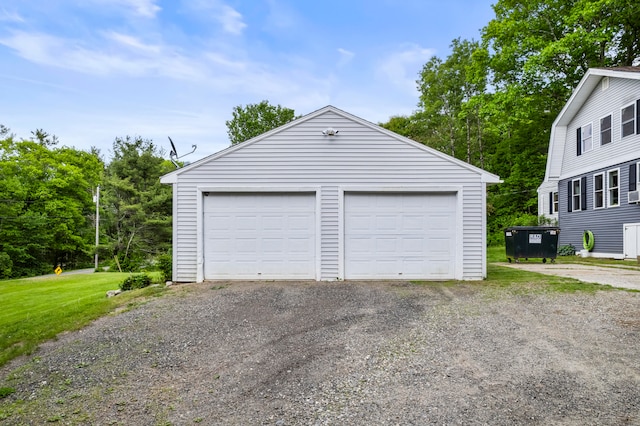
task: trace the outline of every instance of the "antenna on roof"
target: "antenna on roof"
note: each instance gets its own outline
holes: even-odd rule
[[[170,158],[170,160],[174,165],[176,168],[180,168],[180,166],[177,162],[177,160],[186,156],[193,153],[197,149],[197,145],[192,145],[192,151],[188,153],[181,156],[178,156],[177,150],[175,146],[175,145],[170,137],[168,137],[169,140],[172,148],[169,154]]]

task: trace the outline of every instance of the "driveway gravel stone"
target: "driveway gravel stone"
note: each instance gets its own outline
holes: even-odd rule
[[[498,288],[478,283],[434,283],[418,285],[401,281],[387,282],[251,282],[190,284],[171,287],[169,294],[132,309],[100,319],[83,330],[67,334],[42,346],[32,357],[19,359],[0,370],[0,386],[12,386],[16,392],[0,401],[1,424],[160,425],[429,425],[605,425],[640,424],[640,293],[615,290],[592,293],[544,293],[525,286]]]

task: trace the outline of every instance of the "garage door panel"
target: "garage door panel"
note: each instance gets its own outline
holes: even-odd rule
[[[455,276],[456,195],[452,193],[345,193],[344,252],[345,278],[357,279],[362,278],[451,278]]]
[[[424,238],[407,237],[409,238],[403,238],[401,242],[401,250],[405,255],[412,256],[410,255],[417,256],[421,256],[425,252],[426,246]]]
[[[293,194],[269,193],[217,194],[211,193],[204,197],[204,271],[205,279],[242,279],[263,278],[272,279],[315,278],[315,193],[297,193]]]
[[[390,238],[376,238],[375,243],[376,252],[380,255],[393,255],[398,251],[397,239],[392,237]]]

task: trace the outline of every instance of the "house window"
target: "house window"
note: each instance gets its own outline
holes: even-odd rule
[[[619,178],[619,169],[616,169],[607,171],[607,187],[608,191],[607,206],[610,207],[619,206],[619,197],[620,193]]]
[[[593,148],[592,125],[591,123],[581,127],[581,152],[584,153],[589,151]]]
[[[572,181],[572,193],[571,191],[572,198],[572,211],[580,211],[581,209],[581,181],[582,180],[578,179]]]
[[[622,109],[621,116],[621,131],[622,137],[624,137],[635,134],[635,120],[636,114],[635,107],[635,103]]]
[[[612,114],[600,119],[600,144],[603,145],[610,143],[612,140]]]
[[[558,213],[559,209],[559,195],[558,191],[554,191],[552,195],[552,213]]]
[[[594,209],[603,208],[604,206],[604,173],[601,173],[594,175]]]

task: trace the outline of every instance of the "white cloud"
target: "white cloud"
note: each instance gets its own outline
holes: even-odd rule
[[[22,18],[22,16],[16,12],[10,12],[3,8],[4,9],[0,9],[0,22],[4,22],[23,23],[25,22],[24,18]]]
[[[219,23],[225,32],[234,35],[241,35],[243,31],[247,26],[245,22],[242,14],[232,7],[216,0],[193,0],[187,4],[191,10],[195,12],[198,18],[203,18],[215,21]]]
[[[338,66],[340,67],[345,65],[351,61],[355,55],[353,52],[347,50],[342,48],[337,48],[339,55],[340,53],[340,58],[338,62]]]
[[[96,3],[98,3],[111,6],[111,5],[115,5],[129,9],[133,10],[136,15],[146,18],[153,18],[163,9],[156,4],[156,0],[92,0]]]
[[[0,43],[15,50],[20,57],[39,64],[77,71],[93,75],[125,74],[134,76],[153,75],[161,75],[172,78],[190,80],[204,80],[204,71],[194,62],[170,50],[165,51],[159,46],[146,45],[136,38],[116,33],[108,33],[107,37],[121,45],[137,48],[137,52],[130,54],[121,49],[109,49],[108,44],[104,46],[90,46],[71,39],[66,39],[45,34],[16,31],[11,36],[0,39]],[[141,54],[139,50],[146,50],[146,54]]]
[[[154,53],[160,53],[161,47],[157,45],[153,45],[144,43],[143,41],[136,37],[116,32],[109,32],[105,33],[105,37],[114,41],[124,46],[145,52]]]
[[[405,45],[396,52],[391,54],[380,63],[378,73],[393,84],[410,94],[415,94],[416,88],[416,82],[419,72],[422,67],[435,53],[435,49],[424,48],[418,45]]]
[[[244,29],[248,26],[243,20],[242,15],[237,11],[231,7],[227,5],[222,5],[217,19],[221,24],[226,32],[236,35],[240,35]]]

